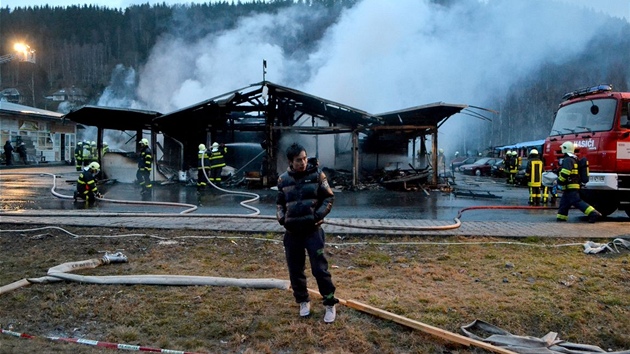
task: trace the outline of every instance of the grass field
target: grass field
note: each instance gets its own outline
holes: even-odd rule
[[[628,251],[595,255],[583,254],[582,240],[535,238],[515,239],[436,237],[374,237],[344,238],[328,234],[327,254],[339,298],[356,301],[454,333],[477,318],[517,335],[539,337],[556,331],[561,339],[617,351],[630,349],[630,255]],[[298,317],[298,307],[289,290],[202,286],[96,285],[62,281],[48,284],[33,284],[1,294],[0,324],[3,329],[38,336],[32,340],[3,335],[0,340],[0,353],[108,353],[111,349],[44,339],[51,336],[74,338],[193,352],[216,353],[487,353],[482,349],[462,346],[339,304],[337,320],[328,325],[323,322],[324,309],[319,298],[313,298],[311,318]],[[221,234],[190,230],[130,230],[114,228],[66,228],[72,235],[55,229],[24,231],[33,225],[2,225],[0,236],[0,287],[25,278],[43,277],[49,268],[63,263],[99,258],[106,252],[122,251],[129,262],[73,272],[82,275],[194,275],[235,278],[288,279],[280,235]],[[307,268],[310,288],[316,289],[315,281]]]

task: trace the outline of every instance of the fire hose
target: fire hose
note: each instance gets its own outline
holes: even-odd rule
[[[270,278],[266,279],[242,279],[199,276],[163,275],[100,276],[85,276],[66,273],[73,270],[93,269],[102,265],[127,262],[127,257],[120,252],[112,254],[106,253],[101,259],[91,259],[83,261],[64,263],[49,269],[46,277],[25,279],[0,287],[0,294],[34,283],[46,283],[62,281],[68,281],[91,284],[128,285],[158,285],[187,286],[202,285],[255,288],[260,289],[277,289],[290,290],[290,285],[288,281]],[[496,353],[509,354],[515,353],[503,348],[496,347],[491,344],[450,332],[401,316],[352,300],[339,299],[340,303],[354,309],[407,326],[444,339],[467,346],[471,345],[489,350]],[[308,292],[321,297],[320,293],[308,288]],[[15,335],[15,332],[7,331],[7,334]],[[115,345],[107,345],[114,348],[120,347]],[[124,344],[122,349],[128,349]]]
[[[179,213],[160,213],[159,216],[166,217],[189,217],[218,218],[223,217],[249,219],[257,219],[276,220],[276,215],[260,215],[260,210],[245,204],[258,200],[260,196],[254,193],[238,191],[232,191],[224,189],[211,182],[208,177],[204,167],[203,172],[211,185],[218,190],[228,193],[252,196],[254,197],[239,203],[243,206],[254,211],[254,213],[248,214],[222,214],[218,213],[206,214],[189,214],[193,211],[197,210],[197,206],[191,204],[168,202],[134,201],[126,200],[118,200],[103,198],[97,198],[101,201],[124,204],[188,207],[189,208]],[[415,225],[364,225],[336,221],[327,219],[323,222],[326,224],[350,228],[374,230],[405,231],[438,231],[455,229],[461,227],[461,219],[463,212],[471,210],[548,210],[556,209],[555,207],[533,206],[474,206],[461,209],[453,219],[454,223],[447,225],[413,226]],[[114,213],[98,212],[100,213],[87,212],[83,213],[73,213],[72,217],[146,217],[148,213],[128,213],[124,212]],[[25,172],[15,173],[6,173],[2,172],[0,176],[7,175],[45,175],[52,176],[53,180],[53,186],[50,191],[55,197],[66,199],[73,199],[73,196],[69,196],[61,194],[55,191],[56,187],[56,175],[51,173],[29,173]],[[67,213],[29,213],[28,216],[67,216]],[[16,215],[13,213],[7,213],[7,215]]]

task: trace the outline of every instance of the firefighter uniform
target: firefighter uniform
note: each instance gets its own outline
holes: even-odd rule
[[[197,190],[200,191],[204,190],[208,184],[208,180],[207,176],[211,175],[211,164],[209,155],[205,145],[200,143],[199,147],[198,158],[198,167],[197,186]]]
[[[77,189],[74,194],[74,200],[80,199],[84,199],[87,203],[93,203],[97,197],[102,197],[98,190],[96,183],[96,176],[99,172],[101,166],[96,162],[91,162],[87,167],[79,176],[77,183]]]
[[[212,146],[212,151],[210,157],[210,182],[217,184],[222,182],[221,174],[222,170],[226,165],[224,158],[224,154],[227,153],[227,149],[225,146],[221,146],[215,142]]]
[[[526,167],[526,177],[528,178],[529,196],[529,205],[539,205],[541,202],[542,174],[543,170],[543,162],[539,157],[537,149],[532,149],[530,153],[528,163]]]
[[[150,178],[150,174],[152,170],[152,152],[148,144],[148,139],[144,138],[140,142],[141,148],[139,157],[138,162],[138,168],[136,176],[138,182],[141,188],[141,193],[143,194],[151,192],[152,188],[152,184]]]
[[[84,141],[82,145],[82,152],[83,166],[88,166],[92,161],[92,157],[90,143],[86,141]]]
[[[574,144],[571,142],[566,142],[561,145],[561,149],[564,154],[561,164],[561,169],[558,178],[558,184],[562,186],[563,194],[560,201],[557,216],[557,221],[568,221],[568,213],[571,206],[575,206],[588,216],[588,221],[592,223],[602,216],[598,211],[587,203],[581,200],[579,192],[580,190],[580,181],[578,167],[578,161],[576,155],[574,155]]]
[[[509,155],[507,159],[507,163],[506,168],[508,172],[508,179],[507,183],[510,184],[516,184],[516,175],[518,171],[517,157],[515,151],[510,151],[512,152],[508,152]]]
[[[83,144],[80,140],[76,145],[74,153],[75,157],[75,163],[76,171],[81,171],[83,166]]]

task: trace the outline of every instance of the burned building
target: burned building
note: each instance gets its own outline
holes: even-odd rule
[[[158,170],[169,178],[178,171],[186,170],[197,165],[197,147],[201,142],[208,146],[214,142],[225,143],[237,156],[245,153],[237,147],[247,145],[260,151],[253,163],[246,158],[240,160],[236,167],[240,167],[245,163],[251,164],[248,170],[260,170],[264,176],[264,184],[273,184],[277,176],[287,168],[284,153],[285,147],[296,140],[307,148],[309,155],[318,157],[322,166],[351,171],[353,185],[358,183],[363,171],[372,171],[392,162],[392,158],[400,160],[400,168],[406,169],[409,150],[415,151],[414,141],[430,135],[433,146],[437,151],[437,129],[451,116],[470,107],[462,104],[437,103],[378,114],[371,113],[267,81],[263,81],[166,114],[148,111],[87,106],[69,113],[64,118],[83,124],[105,129],[131,130],[137,132],[136,140],[142,139],[143,130],[150,132],[156,153]],[[428,183],[437,184],[437,170],[429,176]],[[163,135],[158,145],[157,134]],[[99,144],[103,136],[99,132]]]

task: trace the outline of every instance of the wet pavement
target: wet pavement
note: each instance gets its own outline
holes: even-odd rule
[[[159,228],[182,228],[222,231],[261,232],[283,232],[274,219],[276,190],[236,188],[229,191],[255,193],[261,198],[248,204],[260,210],[260,216],[249,216],[254,212],[238,204],[253,197],[210,190],[199,196],[195,187],[176,183],[155,186],[153,194],[141,197],[139,189],[132,184],[106,183],[98,186],[106,198],[121,201],[183,203],[189,206],[124,204],[99,201],[92,207],[53,195],[53,174],[57,177],[54,191],[62,196],[72,196],[78,175],[73,166],[39,166],[24,168],[0,168],[0,206],[3,212],[0,216],[0,223],[24,223],[78,225],[92,225]],[[625,235],[629,218],[622,212],[616,212],[601,222],[589,225],[578,210],[571,210],[569,223],[555,223],[556,207],[544,209],[498,209],[508,207],[527,207],[527,187],[506,186],[503,179],[466,176],[457,173],[455,191],[472,191],[476,194],[496,197],[460,197],[437,190],[424,191],[391,191],[387,190],[335,191],[335,203],[325,228],[327,232],[342,234],[397,234],[507,236],[614,237]],[[462,212],[460,226],[454,219],[464,208],[484,208]],[[198,209],[189,214],[177,215],[188,208],[194,204]]]

